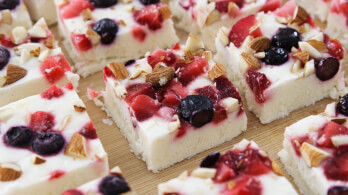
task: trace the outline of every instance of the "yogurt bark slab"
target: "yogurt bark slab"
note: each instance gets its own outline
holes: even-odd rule
[[[98,71],[101,71],[105,64],[114,61],[119,61],[124,63],[129,60],[136,59],[144,55],[147,51],[152,51],[157,48],[167,48],[173,46],[178,40],[174,29],[172,20],[170,18],[171,14],[169,8],[158,1],[147,1],[143,0],[125,1],[117,1],[79,0],[61,1],[57,0],[56,5],[58,12],[59,21],[58,22],[61,35],[65,40],[65,45],[68,49],[70,55],[74,61],[77,72],[84,77]]]
[[[346,171],[348,163],[348,159],[347,146],[348,146],[347,105],[348,95],[344,95],[337,104],[333,103],[327,105],[325,112],[307,117],[291,125],[285,129],[283,145],[285,147],[279,153],[280,158],[289,174],[293,177],[300,190],[303,194],[324,195],[348,194],[348,175]]]
[[[215,58],[220,60],[222,64],[226,65],[226,69],[229,77],[245,95],[249,109],[258,117],[263,124],[267,123],[287,115],[292,111],[311,104],[321,99],[328,97],[335,98],[346,93],[342,60],[346,52],[339,41],[331,38],[316,27],[312,19],[303,8],[287,4],[273,13],[260,13],[256,15],[250,15],[240,20],[230,29],[224,28],[220,29],[216,42],[217,53]]]
[[[104,79],[106,86],[106,91],[103,96],[106,110],[116,123],[130,144],[131,151],[147,163],[148,169],[154,172],[161,170],[203,151],[218,145],[235,137],[246,130],[247,119],[238,90],[233,85],[225,76],[225,71],[222,65],[212,60],[211,52],[203,50],[204,46],[199,38],[191,34],[185,46],[175,45],[172,49],[164,50],[159,49],[150,54],[145,58],[126,64],[118,63],[110,63],[108,67],[104,67]],[[97,98],[98,94],[89,93],[93,97]]]
[[[328,14],[326,31],[328,34],[334,38],[338,39],[347,50],[348,46],[348,2],[343,0],[333,0],[331,6],[329,14]]]
[[[19,26],[13,29],[10,35],[2,35],[0,42],[0,55],[1,59],[0,68],[0,93],[1,99],[0,106],[13,102],[25,97],[43,92],[53,84],[63,86],[70,82],[72,82],[75,87],[77,87],[79,78],[77,74],[72,73],[71,68],[68,62],[65,58],[61,50],[47,26],[44,19],[40,19],[34,26],[27,31],[25,27]]]
[[[0,33],[4,33],[7,34],[11,33],[11,30],[17,26],[23,26],[28,29],[32,24],[28,11],[22,0],[4,0],[0,2],[0,13],[1,17],[0,28]]]
[[[57,23],[57,15],[54,0],[23,0],[27,7],[30,14],[32,20],[37,21],[41,18],[44,17],[48,25],[52,25],[56,23]]]
[[[132,191],[129,185],[123,176],[120,168],[118,167],[113,167],[115,168],[111,169],[108,175],[101,178],[96,179],[80,186],[74,189],[71,189],[66,191],[61,195],[89,195],[91,194],[96,195],[116,195],[120,194],[125,195],[130,195],[134,194],[135,195],[136,193]]]
[[[240,0],[218,0],[214,1],[204,0],[169,0],[169,6],[177,23],[176,24],[177,27],[191,33],[198,35],[204,42],[208,49],[215,51],[214,41],[219,29],[223,26],[229,28],[240,19],[248,15],[255,14],[262,11],[266,12],[276,10],[281,4],[281,0],[258,0],[254,1]]]
[[[105,175],[108,173],[108,165],[107,156],[93,126],[92,122],[87,114],[85,106],[74,90],[72,85],[68,84],[65,88],[60,88],[54,85],[44,92],[38,95],[28,97],[0,108],[0,133],[1,137],[0,146],[0,194],[36,194],[40,195],[55,194],[59,195],[67,189],[76,187],[82,184]]]
[[[281,171],[276,162],[271,160],[265,151],[261,150],[255,142],[246,140],[245,139],[235,145],[231,150],[224,153],[214,152],[202,160],[200,167],[194,170],[189,175],[187,171],[183,173],[178,177],[158,185],[158,194],[161,195],[174,194],[197,195],[243,194],[248,195],[297,195],[296,191],[287,179],[281,175]]]

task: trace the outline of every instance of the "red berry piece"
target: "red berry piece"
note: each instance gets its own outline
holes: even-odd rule
[[[180,6],[186,10],[187,10],[192,7],[194,6],[196,0],[180,0],[179,3]]]
[[[218,96],[218,92],[214,87],[210,86],[207,86],[202,88],[196,89],[197,94],[202,95],[207,97],[215,104],[217,102]]]
[[[155,92],[150,83],[138,83],[140,84],[135,84],[127,86],[126,91],[127,89],[127,91],[126,101],[129,103],[133,102],[133,101],[137,96],[141,95],[145,95],[150,97],[154,99],[155,97]]]
[[[273,11],[277,9],[281,6],[282,2],[281,0],[266,0],[266,2],[259,11],[259,12],[263,12],[262,11],[266,13],[270,11]]]
[[[165,63],[168,67],[169,66],[175,67],[176,64],[179,58],[179,57],[175,55],[175,54],[170,51],[165,51],[161,49],[157,49],[159,50],[155,50],[151,55],[150,54],[147,58],[148,63],[154,68],[155,66],[156,65],[161,62]]]
[[[200,165],[200,167],[210,168],[215,166],[218,161],[220,157],[220,153],[218,152],[213,152],[203,159]]]
[[[332,137],[336,135],[348,135],[348,128],[344,126],[331,121],[324,126],[324,128],[319,131],[318,139],[321,140],[318,142],[317,140],[317,144],[322,147],[335,148],[332,143],[331,138]]]
[[[148,96],[144,95],[138,95],[133,101],[131,104],[131,107],[137,120],[139,121],[143,121],[149,118],[150,118],[160,109],[161,105],[160,103],[153,99]]]
[[[89,8],[89,9],[93,10],[94,8],[88,1],[84,0],[73,0],[75,1],[70,1],[62,7],[60,8],[59,12],[62,17],[66,19],[76,17],[80,15],[82,11]]]
[[[229,41],[233,43],[236,47],[240,47],[244,41],[246,37],[250,34],[251,35],[255,38],[256,37],[262,36],[262,32],[261,32],[260,28],[258,28],[250,33],[250,28],[256,24],[257,22],[256,18],[254,15],[250,15],[250,16],[245,17],[238,21],[232,28],[229,34]]]
[[[236,184],[231,190],[228,190],[228,194],[248,195],[261,195],[262,193],[262,187],[261,182],[252,177],[245,176],[240,178],[239,177],[236,181],[235,180]]]
[[[228,6],[230,2],[234,3],[240,8],[242,8],[244,3],[244,1],[242,0],[219,0],[215,2],[215,6],[218,11],[222,13],[227,13],[228,11]]]
[[[57,179],[63,176],[64,174],[65,176],[65,171],[61,170],[57,170],[50,173],[50,178],[49,179],[50,181],[56,179]]]
[[[324,34],[324,43],[325,43],[330,55],[340,60],[342,60],[343,59],[345,54],[345,50],[344,50],[342,45],[339,41],[335,39],[331,39],[328,35]]]
[[[297,5],[296,4],[294,0],[289,0],[291,1],[288,1],[282,6],[273,12],[278,16],[288,18],[288,17],[292,17]]]
[[[347,195],[348,193],[348,187],[342,186],[333,186],[335,187],[331,187],[328,192],[327,195]]]
[[[110,78],[116,79],[116,77],[112,71],[109,67],[105,66],[103,69],[104,82],[105,80],[106,82],[107,78],[111,77]]]
[[[149,29],[154,30],[160,29],[162,26],[162,22],[163,20],[161,15],[159,11],[158,10],[158,6],[154,5],[150,5],[138,11],[134,11],[133,14],[134,20],[138,23],[142,25],[147,25]]]
[[[209,66],[208,63],[207,59],[202,57],[196,56],[194,56],[193,60],[191,63],[183,65],[180,69],[179,73],[177,75],[178,78],[181,83],[185,86],[202,74],[205,73]]]
[[[38,154],[43,155],[50,155],[57,154],[63,147],[65,143],[65,141],[63,137],[60,133],[56,132],[42,132],[33,140],[32,145],[33,150]]]
[[[74,87],[70,81],[69,83],[68,83],[63,87],[69,90],[73,90],[74,88]]]
[[[5,47],[1,46],[0,47],[0,70],[1,70],[8,64],[10,57],[10,53]]]
[[[23,126],[17,126],[9,129],[6,133],[4,137],[4,142],[8,145],[18,147],[22,147],[28,144],[31,140],[33,136],[32,130],[27,127]]]
[[[49,89],[42,93],[41,92],[41,97],[45,99],[48,99],[49,100],[53,98],[57,98],[63,95],[64,95],[64,91],[60,88],[55,85],[52,85]]]
[[[218,163],[216,170],[217,168],[216,174],[214,178],[215,181],[219,182],[223,182],[234,178],[235,176],[236,178],[236,174],[233,169],[232,169],[227,165],[224,163],[220,163],[219,165]]]
[[[139,42],[143,42],[146,38],[147,34],[143,28],[143,27],[138,26],[134,26],[133,28],[132,26],[132,33],[136,40],[141,41]]]
[[[227,117],[227,112],[225,108],[217,104],[216,106],[215,104],[214,110],[215,108],[215,113],[214,115],[213,122],[216,124],[226,119]]]
[[[62,195],[84,195],[84,193],[76,189],[73,189],[65,191]]]
[[[315,72],[317,77],[322,81],[326,81],[332,78],[336,75],[339,70],[340,63],[339,62],[337,58],[331,57],[327,57],[319,60],[315,60]]]
[[[113,175],[109,175],[104,177],[99,185],[99,191],[102,192],[103,195],[111,195],[122,194],[127,192],[130,191],[130,186],[129,188],[128,184],[122,176],[115,174]]]
[[[80,134],[89,139],[94,139],[98,138],[98,136],[96,132],[96,130],[92,121],[90,121],[86,123],[79,132]]]
[[[17,45],[13,43],[10,36],[4,35],[1,40],[1,44],[6,47],[8,48],[12,48],[16,46],[17,46]]]
[[[264,92],[271,84],[271,83],[267,78],[265,74],[257,72],[258,71],[248,70],[246,74],[246,80],[248,85],[253,92],[255,96],[255,101],[260,104],[263,104],[266,100],[265,95],[264,97]]]
[[[156,114],[157,115],[164,119],[168,121],[174,121],[174,118],[173,117],[176,112],[173,108],[168,107],[164,106],[162,106],[158,111]]]
[[[87,38],[85,34],[76,34],[72,33],[71,37],[72,41],[73,44],[78,51],[86,51],[92,48],[93,46],[91,41]]]
[[[218,97],[219,99],[223,99],[227,97],[232,97],[239,100],[239,103],[242,104],[242,101],[240,95],[238,91],[229,80],[224,76],[222,76],[215,79],[216,87],[217,88],[219,92],[218,93]]]
[[[348,181],[348,149],[346,148],[344,149],[342,149],[335,152],[334,156],[325,161],[323,165],[325,174],[328,179],[344,181]]]
[[[34,132],[38,132],[42,131],[43,132],[51,130],[55,124],[54,117],[51,113],[40,111],[34,112],[36,113],[31,114],[29,126]]]
[[[71,71],[70,65],[69,64],[65,57],[62,55],[58,55],[54,56],[51,56],[46,59],[40,66],[40,70],[41,72],[45,77],[48,81],[49,83],[53,84],[57,82],[64,77],[66,71]]]

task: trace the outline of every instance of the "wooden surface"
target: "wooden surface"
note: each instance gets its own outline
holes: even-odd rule
[[[86,104],[89,115],[94,123],[100,138],[105,149],[108,154],[110,168],[116,166],[120,166],[125,177],[135,192],[140,195],[153,195],[157,194],[157,185],[172,178],[176,177],[185,170],[191,171],[198,166],[202,159],[207,155],[215,151],[223,152],[232,148],[232,146],[240,141],[244,138],[255,141],[260,147],[268,153],[271,159],[276,161],[280,166],[285,176],[293,183],[292,178],[288,176],[277,154],[282,148],[283,135],[285,127],[307,116],[320,113],[324,111],[326,104],[330,103],[337,100],[326,99],[316,103],[316,104],[293,112],[288,116],[282,119],[277,120],[267,125],[262,125],[256,117],[248,111],[246,102],[243,98],[248,118],[248,126],[246,131],[234,139],[219,146],[201,153],[187,160],[181,162],[156,174],[147,170],[145,163],[141,160],[137,159],[135,155],[131,152],[126,139],[120,132],[118,128],[114,123],[110,126],[103,123],[102,120],[108,118],[105,112],[103,111],[87,98],[86,93],[86,88],[91,88],[97,91],[104,90],[105,86],[103,80],[102,72],[100,72],[87,78],[80,80],[79,87],[79,95]],[[52,30],[57,38],[57,27],[53,27]],[[181,33],[180,37],[185,37],[185,33]],[[294,185],[296,189],[298,188]]]

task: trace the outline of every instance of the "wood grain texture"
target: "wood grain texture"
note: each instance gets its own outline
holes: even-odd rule
[[[247,110],[246,102],[243,98],[248,118],[248,126],[246,131],[236,138],[219,146],[201,153],[187,160],[181,162],[156,174],[147,170],[145,163],[141,160],[137,159],[135,155],[131,152],[126,139],[120,132],[118,127],[114,124],[110,126],[103,123],[102,120],[108,118],[105,112],[103,111],[87,98],[85,89],[90,88],[97,91],[104,90],[105,86],[103,80],[102,72],[100,72],[85,79],[81,78],[79,86],[79,95],[86,104],[89,115],[94,123],[103,145],[108,154],[110,167],[120,166],[125,177],[130,184],[133,190],[140,195],[153,195],[157,194],[157,185],[160,183],[176,177],[185,170],[191,171],[198,166],[201,160],[207,155],[215,151],[223,152],[232,148],[232,146],[240,141],[244,138],[255,141],[260,147],[268,153],[271,159],[276,161],[280,166],[285,176],[293,183],[292,179],[286,172],[277,154],[282,148],[283,135],[285,127],[307,116],[320,113],[324,111],[326,104],[333,102],[338,100],[326,99],[318,102],[314,105],[303,108],[293,112],[288,116],[282,119],[277,120],[267,125],[262,125],[256,117]],[[52,30],[58,38],[57,27],[53,27]],[[179,37],[185,37],[186,33],[181,32]],[[186,38],[183,38],[182,41],[183,43]],[[63,51],[66,52],[63,47]],[[298,188],[294,185],[296,189]]]

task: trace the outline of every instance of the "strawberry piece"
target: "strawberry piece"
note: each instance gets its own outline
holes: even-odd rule
[[[94,139],[98,138],[96,131],[96,130],[92,121],[90,121],[86,123],[79,132],[80,134],[89,139]]]
[[[142,95],[146,95],[152,98],[155,98],[155,92],[150,83],[141,83],[137,84],[134,84],[126,87],[127,92],[126,101],[129,103],[133,102],[133,101],[137,96]]]
[[[249,32],[251,27],[257,24],[257,21],[255,15],[250,15],[239,20],[232,28],[229,34],[229,41],[233,43],[236,47],[240,47],[248,35],[252,35],[254,38],[257,37],[262,36],[262,32],[261,32],[260,28],[258,28],[251,32],[252,33]]]
[[[306,134],[305,136],[295,138],[291,140],[291,143],[293,148],[295,152],[298,157],[301,157],[300,149],[300,145],[301,146],[303,142],[307,142],[309,139],[309,138]]]
[[[172,121],[173,121],[173,117],[175,113],[175,110],[173,108],[167,107],[161,107],[156,114],[157,115],[165,119],[165,120]]]
[[[174,50],[180,50],[181,48],[180,44],[178,43],[177,43],[171,48]]]
[[[6,47],[11,48],[16,46],[16,44],[15,44],[11,41],[11,37],[6,35],[4,35],[1,40],[1,44]]]
[[[317,141],[317,143],[319,146],[331,148],[335,148],[332,143],[330,138],[336,135],[348,135],[348,128],[342,125],[340,125],[334,122],[331,121],[325,125],[319,132],[318,137],[319,141]]]
[[[36,113],[31,114],[29,126],[32,130],[37,132],[39,131],[43,131],[43,132],[51,130],[51,129],[54,125],[55,124],[54,117],[51,113],[40,111],[34,112]]]
[[[64,88],[68,89],[69,90],[73,90],[74,88],[74,87],[70,81],[69,84],[68,82]]]
[[[106,81],[108,77],[110,77],[114,79],[116,79],[116,77],[112,71],[109,67],[105,66],[103,69],[103,73],[104,81]]]
[[[334,180],[348,181],[348,149],[346,148],[344,149],[342,149],[335,152],[334,156],[325,161],[323,166],[324,168],[324,172],[327,178]]]
[[[235,185],[232,189],[227,191],[225,194],[228,195],[261,195],[262,193],[262,187],[260,181],[256,180],[255,178],[249,177],[248,177],[237,178],[239,179],[235,180],[236,184]]]
[[[142,27],[137,26],[133,26],[135,27],[132,27],[132,33],[136,40],[137,40],[141,42],[143,42],[145,39],[147,35],[147,34]]]
[[[101,94],[101,92],[97,92],[92,90],[93,89],[87,88],[87,94],[90,99],[93,99],[97,97]]]
[[[345,50],[344,50],[342,45],[339,41],[335,39],[331,39],[327,34],[324,34],[324,43],[325,43],[330,55],[337,58],[337,59],[341,60],[343,59],[345,54]]]
[[[84,195],[84,193],[76,189],[71,189],[66,191],[61,195]]]
[[[274,11],[275,10],[281,6],[282,2],[281,0],[267,0],[266,2],[259,11],[259,12],[264,11],[266,13],[270,11]]]
[[[219,105],[216,105],[214,109],[215,109],[214,118],[213,117],[213,122],[216,124],[226,119],[227,117],[227,112],[225,108]]]
[[[215,6],[218,11],[222,13],[227,13],[228,11],[228,5],[230,2],[234,3],[240,8],[242,8],[244,3],[244,0],[221,0],[214,2],[216,3]]]
[[[92,48],[93,46],[91,41],[87,38],[85,34],[76,34],[72,33],[71,35],[71,39],[73,44],[78,51],[86,51]]]
[[[61,177],[64,175],[65,175],[65,171],[61,170],[57,170],[50,173],[49,181],[60,178]]]
[[[214,179],[215,180],[218,182],[222,182],[232,179],[236,176],[236,174],[233,169],[232,169],[227,165],[225,163],[221,163],[217,165],[217,171],[215,176]]]
[[[336,0],[332,1],[331,9],[330,11],[338,14],[342,13],[347,19],[348,17],[348,2],[346,1],[345,1]],[[347,21],[348,23],[348,18]]]
[[[89,9],[93,10],[95,8],[88,2],[90,1],[82,0],[74,0],[72,1],[67,1],[70,2],[64,5],[64,6],[60,8],[59,12],[62,17],[66,19],[76,17],[80,15],[82,11],[89,8]]]
[[[40,66],[40,70],[41,72],[45,77],[48,81],[49,83],[53,84],[57,82],[62,78],[63,78],[66,71],[71,71],[70,65],[69,64],[65,57],[62,55],[57,55],[55,56],[51,56],[46,59]]]
[[[158,9],[158,6],[154,5],[150,5],[140,10],[136,11],[133,12],[133,16],[135,21],[142,25],[147,25],[149,29],[154,30],[160,29],[162,26],[162,22],[163,20],[161,15]]]
[[[161,62],[165,63],[168,66],[176,67],[175,66],[178,60],[178,57],[173,53],[169,51],[165,51],[161,49],[157,49],[159,50],[155,50],[151,55],[150,54],[147,58],[148,63],[154,68],[155,66],[156,65]]]
[[[253,92],[255,96],[255,101],[260,104],[263,104],[266,100],[265,95],[264,97],[264,92],[271,84],[271,83],[267,78],[265,74],[257,72],[258,71],[248,70],[246,74],[246,80],[248,85]]]
[[[179,3],[180,6],[186,10],[190,9],[189,8],[194,6],[195,2],[195,0],[180,0]]]
[[[216,103],[218,99],[218,92],[214,87],[210,86],[204,86],[206,87],[200,88],[195,90],[198,95],[203,95],[207,97],[214,103]]]
[[[143,121],[151,117],[158,111],[161,106],[161,104],[157,102],[153,99],[148,96],[144,95],[138,95],[133,101],[131,104],[131,107],[137,120],[139,121]]]
[[[295,0],[292,0],[288,1],[282,6],[273,12],[278,16],[283,17],[292,17],[294,12],[296,8],[296,5]]]
[[[64,95],[64,91],[60,88],[55,85],[52,85],[49,89],[42,93],[41,92],[41,97],[45,99],[48,99],[49,100],[53,98],[57,98],[63,95]]]
[[[177,74],[178,76],[179,81],[185,86],[202,74],[209,68],[207,59],[202,57],[196,56],[195,55],[192,62],[181,67],[180,72]]]
[[[177,108],[181,101],[181,98],[176,95],[176,94],[172,92],[168,92],[165,96],[162,102],[163,104],[167,106]]]
[[[242,101],[238,91],[230,81],[224,76],[222,76],[215,79],[216,87],[219,90],[218,95],[219,100],[228,97],[232,97],[239,100],[239,103],[242,104]]]

